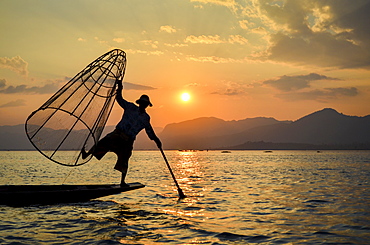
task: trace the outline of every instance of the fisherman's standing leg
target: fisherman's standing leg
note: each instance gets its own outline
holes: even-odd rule
[[[128,158],[122,154],[117,154],[117,160],[116,164],[114,168],[115,169],[121,172],[121,181],[120,185],[123,187],[127,186],[126,182],[125,184],[125,179],[127,174],[128,168]]]
[[[127,174],[128,168],[128,164],[125,164],[122,169],[122,170],[121,174],[122,172],[121,179],[121,184],[120,182],[121,187],[125,187],[128,186],[125,181],[126,176]]]
[[[115,169],[121,172],[121,186],[124,187],[128,185],[125,182],[126,174],[127,176],[129,158],[131,157],[132,151],[132,146],[125,146],[121,151],[116,153],[117,155],[117,160],[116,164],[114,168]]]

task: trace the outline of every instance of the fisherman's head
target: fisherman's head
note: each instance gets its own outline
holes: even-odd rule
[[[136,103],[140,106],[143,106],[145,108],[148,106],[152,107],[152,103],[151,103],[148,95],[143,94],[137,101],[136,99]]]

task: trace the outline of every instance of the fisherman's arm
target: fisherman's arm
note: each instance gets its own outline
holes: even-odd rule
[[[162,144],[160,140],[155,133],[151,125],[149,124],[150,125],[145,128],[145,129],[148,136],[151,140],[155,141],[155,142],[157,146],[157,147],[161,149],[162,148]]]
[[[117,85],[116,96],[116,100],[118,103],[122,108],[126,108],[126,104],[128,103],[122,96],[123,85],[121,80],[118,80],[116,81]]]

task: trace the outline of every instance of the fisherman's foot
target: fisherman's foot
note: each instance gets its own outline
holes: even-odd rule
[[[120,185],[122,188],[129,187],[129,185],[127,183],[123,182],[122,181]]]
[[[84,148],[83,149],[82,147],[81,152],[82,159],[86,159],[90,154],[86,152]]]

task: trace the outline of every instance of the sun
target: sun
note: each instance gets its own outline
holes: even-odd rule
[[[189,101],[191,98],[190,94],[185,92],[186,93],[182,93],[181,96],[181,100],[185,102]]]

